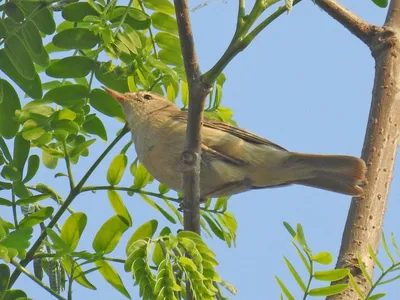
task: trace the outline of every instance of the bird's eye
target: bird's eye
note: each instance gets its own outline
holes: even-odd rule
[[[152,96],[148,94],[146,94],[143,96],[145,100],[151,100],[152,98]]]

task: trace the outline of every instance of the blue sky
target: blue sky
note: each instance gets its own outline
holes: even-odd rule
[[[310,1],[305,1],[295,6],[291,14],[282,16],[256,38],[246,50],[237,56],[225,70],[227,80],[224,87],[222,105],[229,107],[234,111],[234,118],[240,126],[293,151],[310,153],[360,155],[369,111],[374,73],[374,63],[368,48],[353,36],[349,32]],[[252,191],[232,197],[229,203],[229,210],[238,220],[237,248],[228,248],[225,243],[215,238],[206,240],[220,263],[218,269],[221,277],[237,286],[239,294],[231,299],[279,299],[280,290],[273,276],[278,274],[298,299],[301,294],[285,265],[282,255],[287,257],[302,271],[302,265],[293,248],[290,237],[282,225],[283,220],[293,225],[299,222],[303,225],[310,248],[315,252],[330,251],[336,259],[351,197],[305,187],[293,186],[282,188]],[[237,1],[215,0],[191,14],[198,54],[202,71],[208,70],[222,54],[234,33],[237,10]],[[80,249],[91,249],[91,243],[98,229],[113,213],[105,192],[87,193],[77,198],[71,207],[88,214],[88,224],[80,244]],[[168,225],[161,215],[142,201],[139,196],[129,197],[122,193],[125,204],[133,217],[134,227],[125,233],[120,246],[111,255],[115,257],[124,257],[124,246],[135,228],[151,218],[158,218],[161,225]],[[97,291],[90,291],[75,284],[74,295],[76,299],[94,298],[119,300],[125,298],[112,288],[97,274],[92,274],[87,277],[97,287]],[[398,163],[396,165],[384,227],[387,234],[393,232],[399,236],[400,221],[397,215],[400,205],[396,200],[400,195]],[[347,1],[341,1],[346,7],[373,24],[381,25],[385,19],[386,9],[377,8],[371,1]],[[82,160],[72,168],[76,179],[80,178],[98,155],[104,150],[105,144],[98,140],[91,150],[91,158]],[[91,178],[87,184],[102,184],[106,182],[105,173],[111,160],[120,150],[129,138],[125,137]],[[49,294],[30,282],[28,278],[22,276],[14,286],[24,289],[32,299],[52,299]],[[52,179],[51,171],[41,167],[39,181],[49,184],[66,196],[68,185],[64,178]],[[121,266],[116,265],[133,299],[139,299],[137,287],[133,287],[130,274],[124,273]],[[112,119],[104,118],[110,141],[121,124]],[[387,299],[393,299],[400,291],[398,284],[394,283],[383,289],[389,293]],[[199,0],[190,1],[192,9],[205,1]],[[132,147],[129,152],[130,162],[136,157]],[[125,175],[123,184],[129,185],[132,179]],[[10,218],[9,212],[2,211],[0,216]],[[63,170],[64,166],[61,162],[58,170]],[[0,191],[0,197],[9,196]],[[249,8],[255,1],[248,1]]]

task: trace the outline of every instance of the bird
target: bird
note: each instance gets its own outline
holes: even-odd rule
[[[363,187],[366,183],[366,163],[361,159],[356,157],[344,155],[329,155],[311,154],[292,152],[264,138],[238,127],[229,124],[204,117],[202,127],[200,174],[200,195],[202,199],[230,196],[251,190],[286,186],[294,184],[312,187],[352,196],[361,196],[364,192]],[[157,93],[145,91],[122,93],[103,86],[103,88],[121,105],[131,132],[132,139],[139,160],[152,176],[161,183],[175,191],[182,192],[181,179],[180,158],[185,144],[188,113],[175,104]]]

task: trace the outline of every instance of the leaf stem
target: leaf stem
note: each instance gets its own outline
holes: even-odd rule
[[[144,191],[140,189],[135,189],[126,187],[112,186],[84,186],[86,187],[82,187],[81,192],[93,191],[100,190],[112,190],[132,192],[151,196],[171,201],[178,203],[181,203],[181,199],[165,196],[161,194],[156,193],[147,191]]]
[[[155,41],[151,27],[149,27],[149,32],[150,38],[152,42],[153,48],[155,55],[155,56],[158,60],[158,55],[156,47]],[[142,11],[146,14],[146,12],[143,4],[141,0],[138,0],[138,2],[140,6]]]
[[[392,266],[388,268],[388,269],[383,272],[382,273],[376,281],[371,287],[371,288],[365,298],[366,299],[368,299],[372,294],[372,293],[377,286],[378,286],[385,276],[396,268],[400,266],[400,262],[398,262],[393,264],[392,265]]]
[[[72,172],[71,165],[69,157],[67,150],[66,142],[64,140],[63,142],[63,147],[65,160],[66,166],[67,171],[69,180],[70,187],[71,191],[75,186],[74,180]]]
[[[13,183],[11,191],[12,203],[12,208],[14,224],[15,228],[18,229],[19,227],[17,216],[16,206],[17,208],[16,202],[14,189],[14,185]]]
[[[119,21],[118,27],[117,27],[115,32],[114,33],[114,37],[118,37],[117,36],[119,32],[121,27],[125,21],[126,18],[130,8],[131,8],[133,1],[134,0],[130,0],[127,6],[126,7],[125,13],[123,15],[120,22]]]
[[[306,289],[305,294],[304,292],[303,300],[306,300],[307,296],[308,296],[311,285],[311,284],[313,277],[313,261],[310,256],[308,252],[309,251],[305,251],[310,263],[310,270],[309,274],[310,274]]]
[[[32,280],[55,297],[58,299],[63,300],[68,300],[66,299],[54,291],[49,287],[46,285],[35,276],[33,275],[20,264],[16,261],[13,259],[11,259],[11,264],[13,264],[16,268],[18,270],[26,275]]]

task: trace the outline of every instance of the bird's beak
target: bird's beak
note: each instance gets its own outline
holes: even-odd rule
[[[104,86],[101,87],[108,93],[116,100],[121,103],[125,100],[126,100],[126,96],[123,94],[111,89]]]

